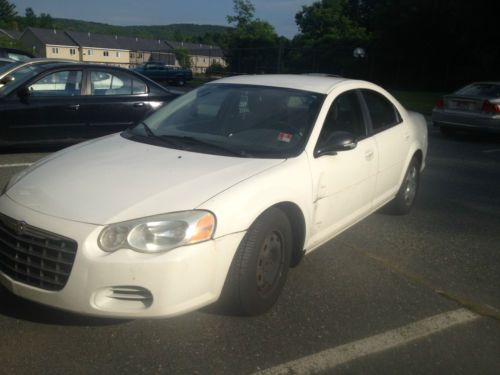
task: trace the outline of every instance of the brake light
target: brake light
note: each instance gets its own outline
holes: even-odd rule
[[[441,97],[441,99],[438,99],[436,102],[436,107],[440,109],[444,108],[444,101]]]
[[[500,113],[500,105],[495,103],[491,103],[490,101],[486,100],[483,103],[482,110],[483,112],[492,113]]]

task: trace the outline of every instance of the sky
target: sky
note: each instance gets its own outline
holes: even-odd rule
[[[115,25],[161,25],[185,23],[221,25],[227,26],[226,16],[233,14],[233,0],[228,0],[9,0],[14,4],[19,15],[24,15],[25,9],[31,6],[37,15],[41,13],[48,13],[54,18],[66,18],[105,23]],[[312,4],[315,0],[251,0],[256,9],[255,16],[272,24],[278,34],[290,38],[299,32],[295,23],[295,15],[303,6]]]

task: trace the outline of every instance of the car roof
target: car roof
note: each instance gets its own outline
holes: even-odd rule
[[[212,84],[238,84],[277,87],[295,89],[326,94],[339,84],[348,80],[346,78],[309,75],[273,74],[275,75],[244,75],[225,78],[209,83]]]

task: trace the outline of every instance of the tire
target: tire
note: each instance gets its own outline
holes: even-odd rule
[[[387,205],[387,212],[396,215],[404,215],[409,213],[415,202],[416,196],[418,191],[420,179],[420,164],[417,158],[414,156],[410,162],[402,183],[395,198]]]
[[[270,309],[276,302],[284,286],[291,259],[292,239],[291,227],[287,216],[280,210],[276,208],[270,208],[258,217],[248,230],[237,250],[228,273],[219,303],[220,308],[225,312],[231,314],[250,316],[262,314]]]
[[[185,83],[184,79],[180,78],[178,78],[177,83],[177,85],[181,87],[185,85]]]

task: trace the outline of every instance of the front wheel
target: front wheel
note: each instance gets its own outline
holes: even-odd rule
[[[240,244],[232,262],[223,290],[220,301],[221,307],[227,312],[240,315],[257,315],[268,311],[275,303],[282,291],[290,264],[292,244],[292,234],[290,224],[286,215],[277,208],[270,208],[262,214],[251,226]]]
[[[397,215],[403,215],[409,213],[414,204],[418,190],[420,178],[420,164],[417,158],[413,157],[409,165],[399,190],[395,198],[388,204],[387,208],[389,213]]]

